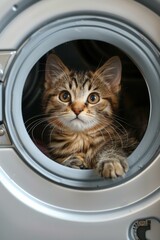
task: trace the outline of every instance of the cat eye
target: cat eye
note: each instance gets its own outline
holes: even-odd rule
[[[69,92],[67,91],[62,91],[59,96],[59,99],[63,102],[70,102],[71,100],[71,96]]]
[[[95,104],[99,102],[100,101],[100,97],[98,93],[91,93],[88,97],[87,99],[88,103],[93,104]]]

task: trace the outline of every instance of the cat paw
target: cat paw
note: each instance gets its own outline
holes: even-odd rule
[[[119,161],[121,160],[106,160],[106,161],[104,160],[99,162],[97,166],[97,169],[100,174],[103,178],[117,178],[117,177],[125,175],[125,174],[128,170],[128,164],[126,159],[122,159],[124,160]]]
[[[71,168],[78,169],[87,169],[87,167],[86,163],[85,163],[83,158],[80,156],[73,156],[73,157],[71,156],[70,158],[66,159],[63,163],[63,165]]]

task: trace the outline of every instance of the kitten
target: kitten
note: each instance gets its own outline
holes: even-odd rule
[[[128,134],[121,124],[117,122],[116,118],[119,108],[119,99],[121,88],[121,74],[122,68],[120,59],[117,56],[110,59],[102,66],[94,72],[90,71],[84,72],[78,72],[68,69],[59,58],[59,57],[54,54],[50,54],[47,59],[46,66],[45,75],[44,94],[43,98],[44,112],[47,116],[47,121],[50,127],[50,133],[48,145],[49,153],[52,159],[61,164],[68,167],[82,169],[96,169],[103,178],[115,178],[119,176],[123,176],[128,170],[128,166],[127,157],[130,153],[130,145],[131,149],[135,148],[135,144],[133,138],[128,138]]]

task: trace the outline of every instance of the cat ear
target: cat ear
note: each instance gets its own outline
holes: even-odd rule
[[[95,72],[96,76],[101,77],[106,83],[110,85],[114,92],[118,92],[120,89],[121,78],[122,70],[122,66],[120,58],[117,56],[115,56],[111,58]]]
[[[54,54],[50,54],[47,59],[46,63],[45,74],[45,78],[46,82],[51,83],[54,81],[58,80],[60,78],[65,74],[68,74],[69,72],[68,68],[66,67],[58,56]]]

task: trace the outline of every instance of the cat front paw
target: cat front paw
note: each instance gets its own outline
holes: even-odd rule
[[[120,176],[124,176],[125,174],[128,170],[128,165],[127,160],[125,157],[124,159],[118,160],[107,160],[99,161],[99,163],[97,165],[97,169],[100,174],[103,178],[116,178]]]
[[[64,160],[62,164],[65,166],[76,169],[87,169],[87,166],[82,156],[81,158],[81,155],[77,155],[75,156],[71,156],[65,160]]]

